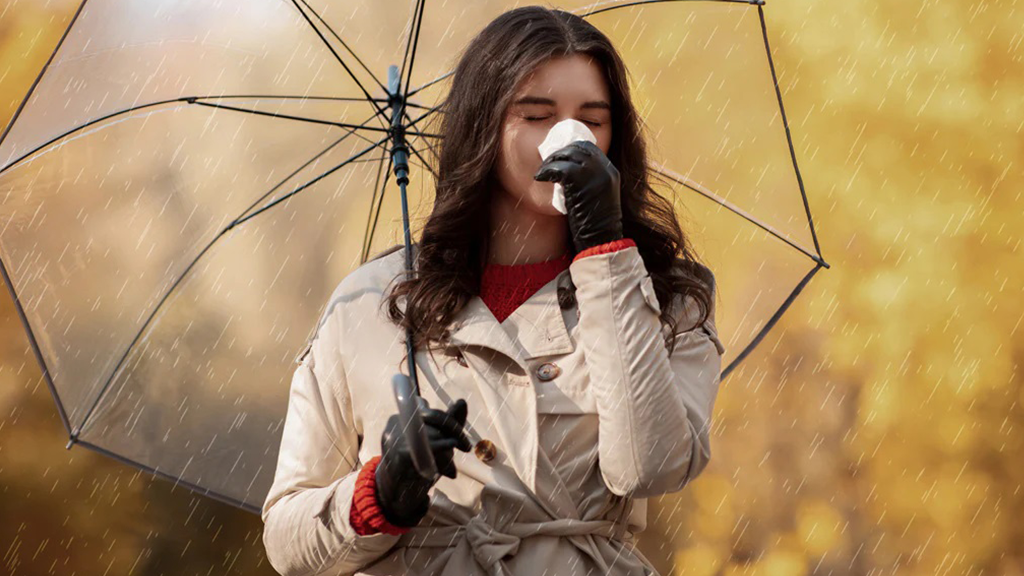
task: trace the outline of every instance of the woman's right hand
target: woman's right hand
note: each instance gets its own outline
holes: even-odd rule
[[[398,413],[389,417],[382,435],[382,456],[375,473],[377,499],[385,518],[392,525],[403,527],[416,526],[429,510],[429,490],[435,482],[422,477],[415,468],[409,448],[401,429]],[[464,399],[458,399],[445,411],[422,407],[420,413],[426,429],[428,442],[440,473],[452,479],[456,478],[456,468],[453,460],[455,447],[467,453],[473,446],[464,431],[467,414],[467,405]]]

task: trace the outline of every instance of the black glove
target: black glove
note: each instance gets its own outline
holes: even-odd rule
[[[394,414],[389,417],[382,435],[382,456],[375,473],[377,499],[386,520],[393,525],[403,527],[416,526],[429,510],[429,490],[435,482],[424,478],[417,472],[401,427],[398,414]],[[468,406],[463,398],[452,403],[447,412],[429,408],[420,408],[420,414],[427,432],[427,438],[439,472],[453,480],[456,476],[456,469],[453,459],[455,447],[467,453],[472,448],[472,444],[464,432]]]
[[[599,147],[589,141],[577,140],[553,153],[542,163],[535,176],[534,180],[559,182],[563,186],[569,227],[577,253],[588,248],[623,238],[622,216],[619,172]]]

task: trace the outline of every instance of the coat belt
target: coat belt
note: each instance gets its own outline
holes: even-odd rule
[[[521,539],[533,536],[557,536],[596,535],[612,538],[616,535],[616,522],[609,520],[586,520],[563,518],[540,522],[510,522],[499,531],[482,516],[478,514],[470,519],[466,524],[443,526],[429,526],[413,527],[398,540],[396,547],[455,547],[461,538],[465,538],[471,549],[474,558],[489,574],[501,575],[506,573],[501,562],[503,557],[517,553]]]

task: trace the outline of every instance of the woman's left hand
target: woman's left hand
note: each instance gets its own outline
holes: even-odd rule
[[[544,161],[534,176],[534,180],[559,182],[563,187],[569,227],[577,253],[588,248],[623,238],[619,172],[599,147],[589,141],[577,140],[553,153]]]

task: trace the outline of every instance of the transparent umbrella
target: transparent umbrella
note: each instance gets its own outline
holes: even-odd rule
[[[192,0],[85,0],[0,139],[0,268],[70,438],[68,447],[78,444],[257,514],[272,481],[294,363],[311,339],[332,290],[347,273],[387,246],[411,243],[410,223],[422,221],[430,209],[438,137],[428,128],[442,111],[447,79],[460,51],[482,26],[515,3],[481,0],[426,5],[424,0],[257,0],[212,2]],[[760,1],[735,0],[560,2],[557,6],[585,17],[612,39],[627,61],[632,89],[649,132],[655,189],[675,201],[690,239],[715,272],[722,303],[717,320],[728,349],[723,379],[751,353],[814,274],[828,265],[821,255],[787,124]],[[399,397],[416,402],[415,380]]]

